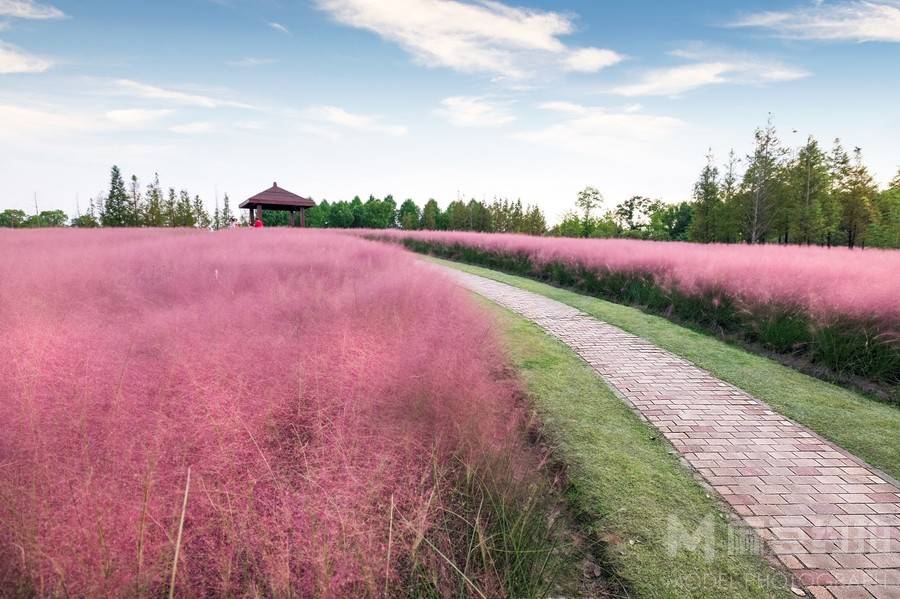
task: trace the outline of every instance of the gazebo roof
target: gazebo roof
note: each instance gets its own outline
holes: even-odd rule
[[[262,205],[265,207],[283,207],[287,208],[298,207],[313,207],[317,205],[313,200],[299,196],[284,189],[278,187],[277,183],[273,183],[273,186],[242,202],[239,207],[243,209],[258,205]]]

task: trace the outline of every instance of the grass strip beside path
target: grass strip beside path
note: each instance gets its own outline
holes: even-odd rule
[[[766,598],[791,597],[784,575],[772,568],[753,548],[754,536],[729,521],[720,505],[702,487],[652,426],[639,419],[606,385],[598,375],[570,349],[527,320],[482,299],[497,316],[511,362],[519,369],[556,457],[566,465],[568,478],[567,498],[579,516],[579,522],[589,537],[602,541],[606,562],[628,591],[640,597],[669,598]]]
[[[649,341],[664,349],[689,361],[765,402],[782,414],[807,427],[896,479],[900,478],[900,409],[804,374],[764,357],[634,308],[565,290],[532,280],[478,267],[430,257],[434,262],[540,294],[569,305]]]

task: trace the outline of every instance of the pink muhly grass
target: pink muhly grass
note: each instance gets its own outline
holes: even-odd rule
[[[365,235],[383,236],[396,240],[408,238],[446,245],[461,245],[485,251],[526,256],[538,267],[554,263],[599,272],[642,273],[652,275],[659,285],[685,294],[724,293],[742,304],[762,306],[771,304],[800,309],[816,320],[825,323],[844,318],[875,320],[894,328],[900,325],[900,251],[891,250],[762,245],[753,246],[608,239],[547,238],[522,235],[424,231],[367,231]]]
[[[489,457],[516,443],[515,385],[505,377],[503,356],[492,341],[491,325],[462,292],[396,248],[332,233],[267,229],[206,232],[143,230],[0,232],[0,445],[0,587],[41,595],[165,595],[174,571],[176,594],[343,596],[377,595],[403,581],[417,537],[430,526],[432,496],[440,480],[434,464],[449,467],[457,457]],[[173,564],[181,517],[183,522],[177,565]]]

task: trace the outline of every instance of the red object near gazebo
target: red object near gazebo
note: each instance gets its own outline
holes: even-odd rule
[[[273,183],[272,187],[246,200],[240,204],[239,209],[249,209],[249,222],[254,223],[256,219],[262,220],[263,210],[290,211],[290,225],[295,227],[295,213],[300,212],[300,226],[305,228],[305,209],[317,206],[313,200],[299,196],[284,189],[278,187],[277,183]]]

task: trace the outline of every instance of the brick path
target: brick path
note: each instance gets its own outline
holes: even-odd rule
[[[900,598],[900,488],[863,462],[772,410],[768,405],[684,360],[644,340],[557,301],[495,281],[444,267],[439,267],[465,287],[524,316],[572,348],[648,421],[658,428],[682,456],[759,536],[813,596],[825,598]]]

